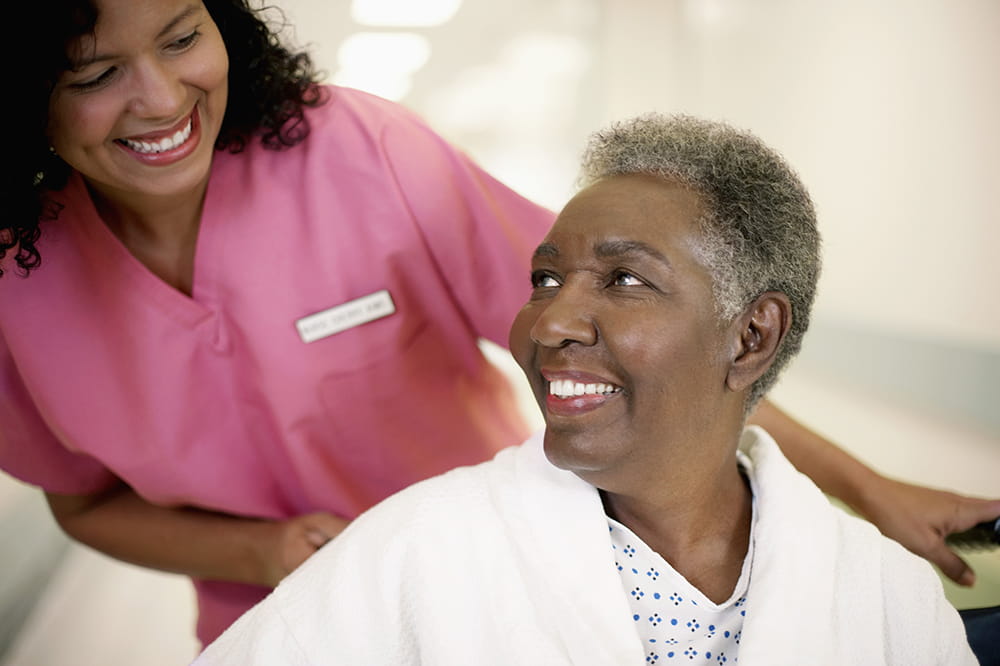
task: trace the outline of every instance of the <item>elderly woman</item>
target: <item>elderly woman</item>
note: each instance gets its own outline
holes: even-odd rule
[[[715,664],[975,664],[959,619],[930,566],[863,522],[832,507],[812,483],[793,469],[765,430],[745,427],[745,418],[798,349],[808,324],[820,263],[814,211],[806,190],[780,157],[754,137],[720,124],[684,117],[645,116],[595,135],[585,157],[583,189],[568,203],[533,257],[532,296],[513,323],[509,341],[545,416],[545,432],[479,466],[458,469],[403,491],[369,511],[242,618],[199,658],[202,664],[639,664],[681,660]]]

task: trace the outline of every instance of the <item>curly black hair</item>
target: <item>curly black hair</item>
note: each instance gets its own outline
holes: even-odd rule
[[[57,218],[60,206],[46,194],[64,188],[72,169],[49,149],[47,136],[49,96],[58,77],[70,67],[68,48],[79,37],[93,33],[99,16],[92,0],[37,0],[25,4],[26,20],[17,28],[23,39],[3,40],[4,60],[15,67],[13,90],[22,97],[0,106],[0,126],[5,127],[9,137],[7,155],[0,168],[0,259],[16,248],[13,258],[19,273],[25,276],[40,265],[41,256],[36,245],[41,235],[40,222]],[[304,141],[310,129],[303,109],[323,103],[318,73],[308,53],[292,51],[282,43],[277,34],[285,27],[282,13],[272,7],[252,8],[247,0],[203,0],[225,43],[229,59],[227,108],[215,148],[240,153],[256,136],[266,148],[285,149]],[[25,35],[31,51],[22,51]]]

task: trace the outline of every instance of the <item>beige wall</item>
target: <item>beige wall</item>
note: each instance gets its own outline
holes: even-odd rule
[[[827,262],[817,314],[893,332],[938,338],[1000,350],[1000,271],[994,252],[1000,243],[1000,209],[994,201],[1000,185],[1000,38],[1000,4],[990,0],[847,0],[837,3],[772,0],[751,3],[721,0],[660,2],[617,0],[605,3],[609,18],[604,49],[608,59],[608,117],[616,117],[653,106],[721,117],[756,131],[788,156],[813,191],[821,216]]]
[[[1000,4],[992,0],[846,0],[837,3],[796,0],[512,0],[505,3],[466,0],[450,24],[420,31],[432,41],[433,55],[402,102],[426,115],[433,125],[518,189],[555,208],[570,195],[576,159],[586,133],[607,121],[652,109],[689,112],[724,119],[752,130],[783,151],[809,185],[821,214],[826,263],[817,310],[817,319],[840,321],[885,332],[972,345],[993,352],[1000,351],[1000,263],[992,256],[1000,244],[1000,207],[992,201],[1000,185],[1000,38]],[[298,41],[308,44],[331,76],[337,72],[337,46],[353,29],[347,0],[279,0],[295,24]],[[569,40],[584,56],[561,68],[543,53],[533,60],[515,55],[528,37]]]

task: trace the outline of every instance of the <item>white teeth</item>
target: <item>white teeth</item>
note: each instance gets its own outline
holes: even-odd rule
[[[621,389],[610,384],[600,383],[590,383],[586,384],[569,380],[554,380],[549,383],[549,394],[562,398],[585,395],[605,395],[617,392]]]
[[[183,129],[179,130],[173,135],[156,142],[138,141],[126,139],[122,140],[127,146],[136,152],[145,154],[154,153],[158,153],[170,150],[181,145],[190,137],[192,128],[192,122],[190,118]]]

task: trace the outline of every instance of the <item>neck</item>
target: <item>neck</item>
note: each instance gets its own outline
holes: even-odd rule
[[[607,514],[630,529],[691,583],[713,601],[719,603],[729,598],[738,581],[749,544],[752,513],[752,494],[746,480],[739,471],[734,451],[715,472],[702,468],[695,470],[688,468],[683,475],[690,482],[684,483],[678,475],[647,488],[641,495],[606,492],[601,493]]]
[[[192,293],[194,260],[204,198],[207,187],[207,182],[188,196],[176,197],[113,197],[91,188],[91,195],[98,213],[106,225],[134,256],[163,281],[188,295]]]

